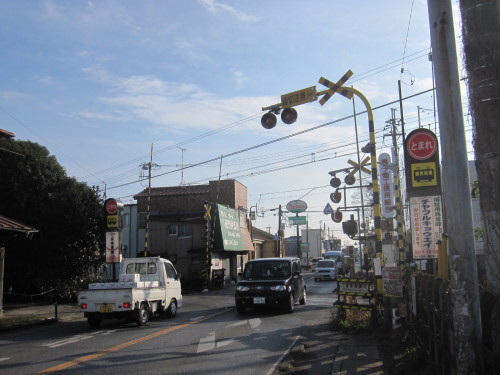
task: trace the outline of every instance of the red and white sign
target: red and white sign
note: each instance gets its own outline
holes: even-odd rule
[[[120,243],[119,232],[112,231],[114,232],[106,232],[106,263],[120,263],[120,253],[119,251],[120,247]]]
[[[118,210],[118,203],[115,199],[109,198],[111,199],[106,200],[105,205],[105,210],[107,214],[112,215],[116,214]]]
[[[407,142],[407,150],[410,155],[415,159],[420,160],[424,160],[428,159],[434,155],[437,149],[437,139],[430,133],[426,131],[417,132],[410,136]]]
[[[395,205],[394,182],[393,171],[389,167],[391,164],[391,159],[390,155],[386,153],[379,154],[380,176],[380,197],[382,216],[385,218],[393,218],[396,214]]]
[[[298,213],[306,211],[308,207],[306,203],[307,202],[305,202],[301,200],[292,200],[294,201],[290,201],[286,206],[286,207],[289,212]]]
[[[438,242],[441,238],[443,221],[442,217],[441,196],[423,196],[421,197],[414,197],[410,198],[410,208],[412,231],[413,259],[434,259],[438,257]]]

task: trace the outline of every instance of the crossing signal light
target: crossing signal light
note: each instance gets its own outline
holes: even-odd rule
[[[339,203],[341,201],[342,195],[341,193],[337,188],[335,192],[330,194],[330,199],[331,199],[333,203]]]
[[[330,181],[330,185],[335,188],[338,188],[341,184],[341,180],[339,178],[335,177],[333,177]]]
[[[264,128],[268,129],[272,129],[276,124],[277,123],[277,119],[274,113],[270,112],[264,114],[261,119],[261,124]]]
[[[352,185],[354,184],[356,180],[354,176],[350,174],[349,174],[345,177],[344,182],[348,185]]]
[[[358,229],[357,220],[356,222],[353,218],[353,215],[351,215],[351,219],[346,221],[342,223],[343,232],[350,237],[352,237],[358,233]]]
[[[290,108],[286,108],[282,111],[281,116],[282,121],[286,124],[291,124],[295,122],[296,122],[298,115],[297,111],[293,108],[289,107]]]
[[[338,209],[333,213],[331,214],[332,220],[336,223],[340,223],[342,220],[343,216],[342,212]]]

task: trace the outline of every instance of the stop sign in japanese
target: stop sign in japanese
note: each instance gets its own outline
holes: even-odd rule
[[[437,149],[437,142],[436,138],[433,134],[426,131],[418,131],[413,134],[408,138],[407,143],[407,149],[409,154],[415,159],[420,160],[424,160],[428,159],[434,155]]]

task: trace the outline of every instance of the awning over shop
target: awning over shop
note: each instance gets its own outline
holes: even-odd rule
[[[252,239],[248,229],[246,228],[240,228],[241,236],[242,240],[243,250],[250,251],[255,251]]]

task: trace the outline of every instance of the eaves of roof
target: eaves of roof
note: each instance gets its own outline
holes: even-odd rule
[[[163,187],[151,188],[151,189],[149,194],[148,189],[145,189],[139,193],[134,195],[134,199],[146,197],[150,194],[151,196],[160,197],[172,196],[187,195],[193,195],[206,194],[210,193],[209,185],[195,185],[191,186],[187,185],[185,186],[167,187]]]
[[[19,222],[13,220],[4,216],[0,215],[0,230],[14,231],[27,233],[31,233],[38,232],[38,230],[34,228]]]

